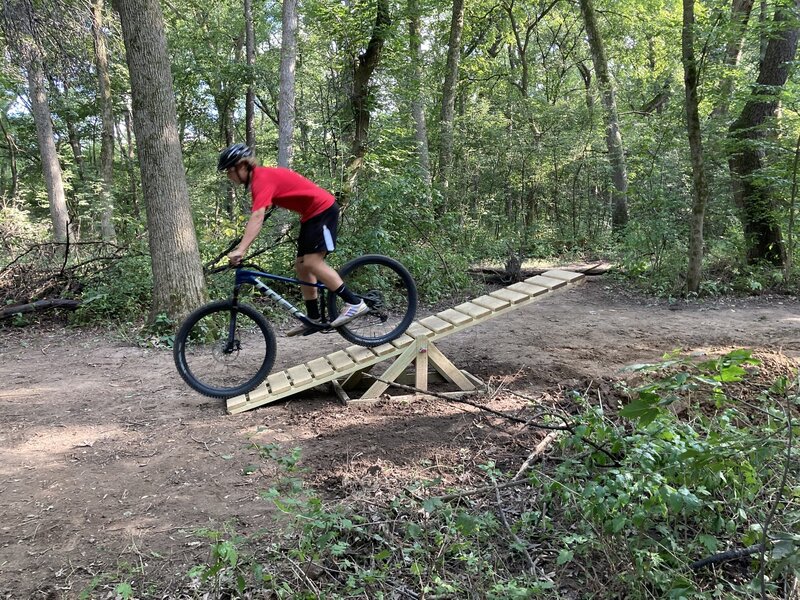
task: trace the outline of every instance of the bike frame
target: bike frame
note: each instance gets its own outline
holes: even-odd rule
[[[327,289],[323,283],[316,283],[306,282],[296,278],[283,276],[242,268],[236,270],[233,298],[234,307],[238,304],[238,296],[240,288],[244,285],[251,285],[289,312],[296,318],[308,326],[319,328],[319,324],[311,322],[305,314],[285,298],[262,281],[260,277],[272,280],[295,285],[302,285],[317,288],[320,294],[319,298],[321,314],[325,318],[325,296]]]

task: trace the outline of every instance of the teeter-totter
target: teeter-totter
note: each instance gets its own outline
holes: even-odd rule
[[[552,292],[584,281],[584,274],[554,269],[503,288],[427,317],[413,322],[404,335],[390,343],[371,348],[354,345],[347,348],[270,375],[261,385],[251,392],[227,400],[227,413],[240,413],[291,396],[314,387],[330,383],[339,399],[348,400],[347,392],[364,379],[370,380],[369,371],[377,364],[390,359],[395,361],[378,377],[372,377],[372,384],[356,401],[378,399],[414,362],[415,368],[415,389],[427,391],[430,365],[449,383],[459,387],[458,393],[474,392],[481,382],[468,373],[457,368],[433,343],[458,331],[477,325],[526,305]]]

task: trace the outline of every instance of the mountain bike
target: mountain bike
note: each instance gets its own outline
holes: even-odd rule
[[[416,285],[410,273],[400,262],[382,255],[363,255],[348,262],[337,270],[348,288],[368,305],[370,311],[334,329],[328,324],[336,320],[343,301],[321,283],[312,283],[267,272],[252,263],[244,263],[238,267],[219,267],[209,272],[235,269],[233,292],[229,299],[212,302],[192,312],[181,325],[175,339],[173,353],[178,373],[189,386],[201,394],[216,398],[226,399],[252,391],[269,375],[276,357],[276,336],[267,318],[255,306],[239,301],[243,286],[252,286],[308,327],[304,335],[335,332],[354,344],[371,347],[390,342],[403,334],[414,319],[418,300]],[[265,279],[292,285],[317,287],[322,322],[316,324],[287,299],[265,283]]]

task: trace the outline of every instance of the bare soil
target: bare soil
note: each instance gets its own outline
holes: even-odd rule
[[[197,530],[222,531],[226,524],[241,533],[275,525],[274,508],[260,496],[276,475],[260,458],[254,444],[276,442],[287,448],[300,447],[309,481],[333,499],[367,493],[378,503],[415,479],[437,474],[452,487],[470,483],[463,465],[478,463],[510,451],[504,437],[477,422],[474,409],[442,400],[385,401],[369,406],[342,406],[329,390],[317,389],[301,397],[234,416],[225,414],[224,405],[188,390],[175,371],[170,351],[123,341],[116,332],[70,328],[52,323],[28,328],[0,327],[0,598],[106,598],[113,582],[133,581],[137,597],[173,598],[188,586],[186,571],[208,559],[208,543]],[[597,276],[585,284],[548,297],[508,315],[445,338],[438,346],[456,365],[493,385],[541,396],[621,377],[622,366],[654,360],[675,349],[698,353],[740,347],[784,355],[791,363],[800,364],[800,307],[796,298],[772,297],[670,303],[636,296]],[[292,339],[280,334],[276,368],[285,368],[349,345],[335,334]],[[494,408],[513,409],[513,402],[498,394],[488,401]]]

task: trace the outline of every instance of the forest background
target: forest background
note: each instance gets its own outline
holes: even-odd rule
[[[215,171],[218,151],[233,142],[247,142],[265,164],[288,165],[336,194],[344,208],[337,262],[368,252],[392,255],[411,269],[427,307],[475,284],[468,273],[476,264],[493,264],[511,277],[530,261],[611,261],[627,287],[670,298],[772,292],[796,294],[798,270],[795,264],[800,126],[797,62],[800,0],[566,1],[472,0],[232,1],[140,0],[5,0],[0,7],[0,323],[25,326],[39,308],[69,308],[69,322],[146,331],[139,343],[163,347],[188,310],[227,293],[231,277],[205,277],[204,270],[242,230],[250,200]],[[511,400],[494,395],[474,410],[516,410],[530,447],[558,448],[527,474],[535,453],[467,465],[456,455],[449,466],[495,500],[462,503],[455,479],[397,483],[385,505],[351,496],[333,505],[303,484],[299,450],[229,436],[275,468],[274,485],[265,494],[292,525],[272,532],[282,543],[221,525],[197,533],[208,552],[188,572],[184,563],[169,564],[170,580],[149,567],[168,561],[157,553],[85,578],[74,569],[64,587],[88,597],[364,597],[517,598],[562,597],[797,598],[800,561],[795,409],[798,403],[796,362],[775,349],[791,345],[795,312],[766,334],[771,345],[766,357],[728,348],[704,361],[672,354],[657,364],[637,364],[631,383],[598,377]],[[8,434],[24,449],[32,383],[10,378],[3,399]],[[292,220],[281,216],[260,240],[261,259],[287,271],[294,254]],[[1,365],[39,378],[48,367],[29,368],[27,331],[4,326],[0,332],[18,354]],[[24,525],[8,528],[7,552],[27,547]],[[243,478],[255,472],[250,462],[224,464],[220,471]],[[49,397],[44,402],[41,430],[54,424]],[[175,525],[197,522],[190,504]],[[50,366],[49,342],[33,353]],[[207,418],[209,431],[224,428],[216,412]],[[699,325],[697,348],[710,341],[710,332]],[[57,328],[63,347],[74,347],[68,331]],[[145,391],[162,414],[163,394]],[[131,379],[140,391],[144,377],[138,370]],[[167,439],[141,422],[151,439]],[[59,464],[54,479],[69,480]],[[30,570],[16,562],[21,580]],[[28,473],[18,480],[39,486]],[[403,414],[390,402],[387,415]]]
[[[524,260],[557,256],[612,259],[632,280],[661,295],[743,292],[793,288],[800,127],[795,59],[798,35],[797,2],[601,2],[438,2],[267,2],[163,3],[121,0],[115,11],[101,4],[18,1],[3,4],[4,51],[0,81],[0,216],[4,303],[18,306],[47,298],[73,299],[78,321],[156,319],[172,322],[208,297],[201,264],[237,235],[249,211],[247,196],[214,171],[217,151],[235,141],[250,143],[264,163],[290,166],[336,194],[344,206],[342,257],[373,252],[396,256],[413,271],[426,298],[433,300],[468,285],[467,268],[480,260],[515,266]],[[278,266],[291,259],[290,243],[272,250]]]

